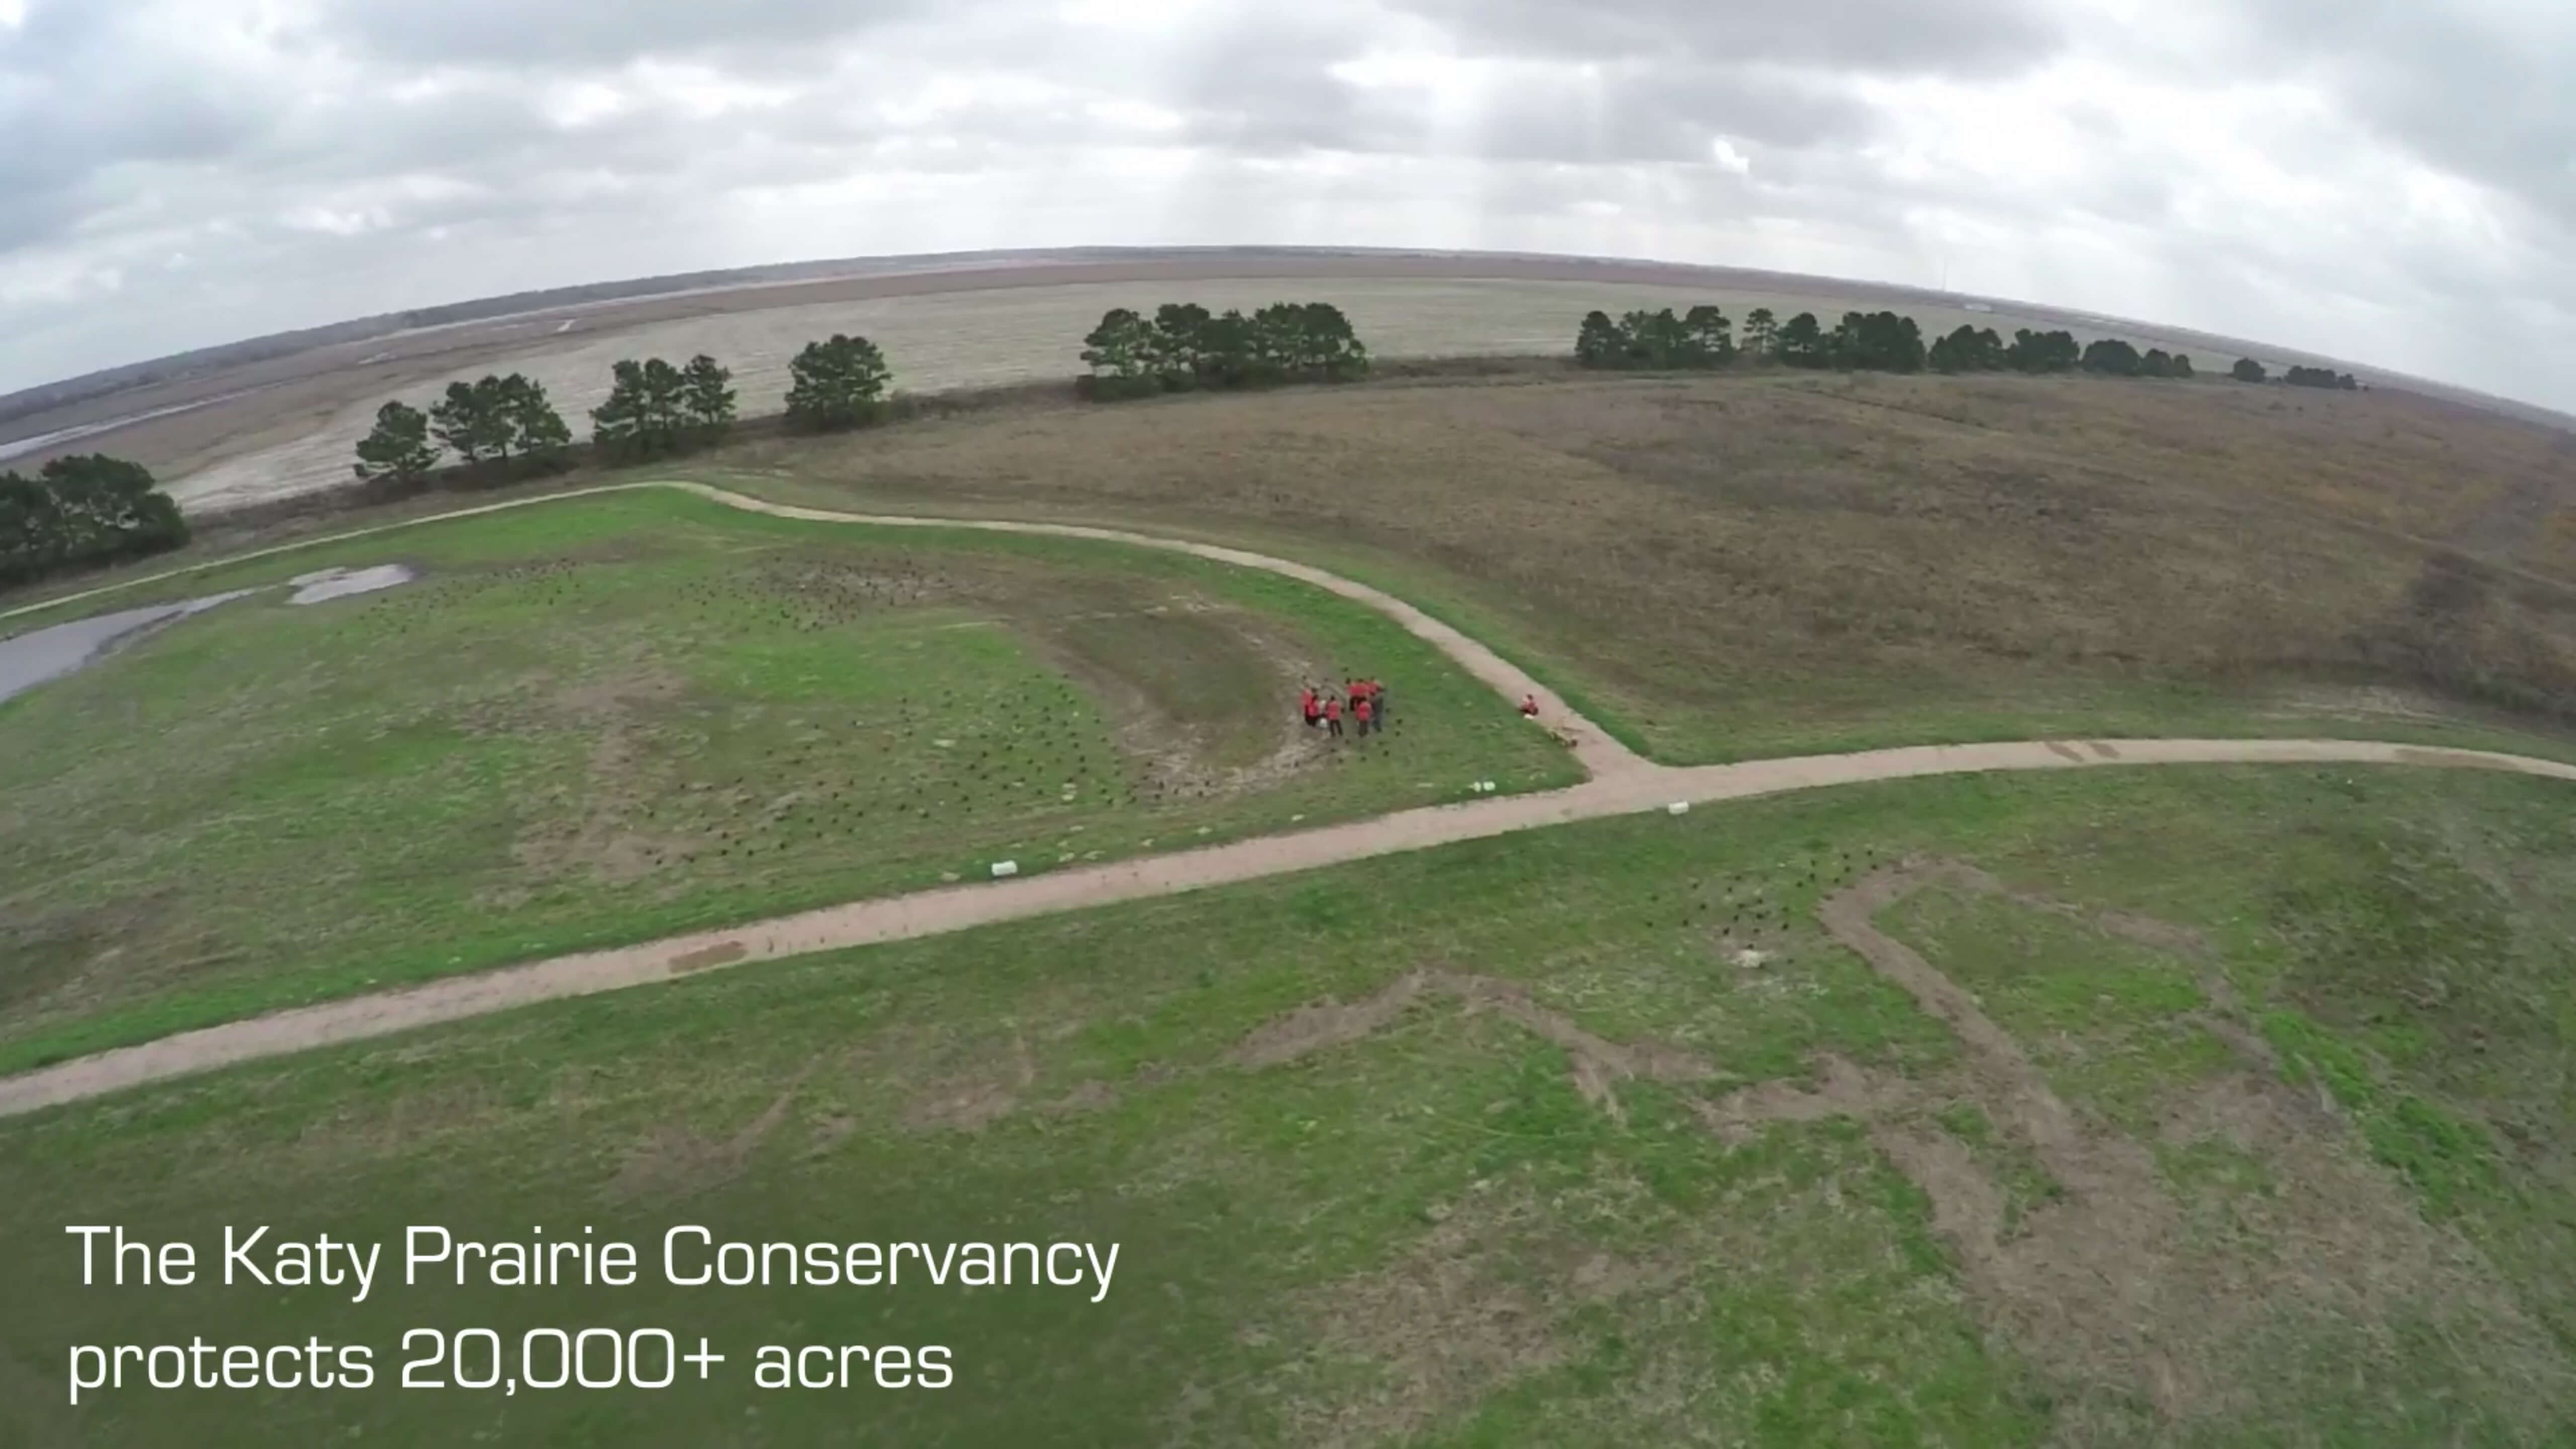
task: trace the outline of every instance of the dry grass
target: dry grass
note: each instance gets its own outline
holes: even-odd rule
[[[680,317],[608,333],[580,329],[452,360],[427,377],[377,379],[369,391],[353,387],[327,412],[309,405],[268,425],[269,403],[257,398],[166,421],[170,431],[220,429],[227,413],[242,420],[241,447],[224,431],[210,445],[179,455],[175,494],[192,507],[227,506],[345,483],[352,450],[390,395],[425,407],[451,381],[500,367],[523,369],[543,384],[578,434],[608,391],[611,363],[622,358],[711,353],[731,367],[747,413],[774,412],[783,405],[793,354],[806,342],[843,331],[870,336],[888,353],[899,389],[928,392],[1068,378],[1080,371],[1081,339],[1112,306],[1141,309],[1184,298],[1215,308],[1254,309],[1285,297],[1330,299],[1350,314],[1360,335],[1386,356],[1555,354],[1564,351],[1586,310],[1687,305],[1715,294],[1668,286],[1509,280],[1320,277],[1107,282],[857,299]],[[1853,304],[1850,298],[1742,293],[1719,298],[1739,315],[1753,306],[1833,315]],[[1969,314],[1918,308],[1926,325],[1954,326]]]
[[[2399,394],[2316,395],[2222,384],[1764,375],[1392,386],[935,422],[850,441],[773,441],[739,449],[728,481],[787,496],[898,508],[1116,519],[1273,543],[1382,578],[1562,673],[1666,753],[1709,757],[1814,742],[2054,728],[2101,733],[2183,723],[2244,725],[2247,713],[2435,713],[2466,707],[2565,717],[2576,710],[2576,575],[2567,541],[2576,501],[2567,436]]]
[[[898,387],[918,393],[1066,378],[1079,370],[1080,339],[1108,308],[1184,300],[1248,310],[1289,296],[1340,304],[1381,357],[1562,354],[1584,312],[1717,302],[1739,317],[1759,306],[1784,317],[1901,304],[1933,333],[1961,324],[2071,326],[2086,341],[2101,331],[2059,314],[1980,313],[1888,296],[1882,287],[1818,278],[1784,288],[1777,279],[1716,271],[1695,282],[1662,270],[1485,260],[1395,266],[1367,259],[1308,257],[1283,268],[1176,258],[1107,267],[1024,266],[941,277],[860,278],[828,284],[652,298],[574,313],[504,319],[341,346],[60,410],[10,431],[103,421],[214,397],[220,402],[152,419],[77,446],[103,446],[151,465],[191,507],[226,507],[345,484],[352,449],[388,397],[425,405],[450,381],[496,370],[524,370],[544,383],[577,432],[605,394],[613,360],[710,352],[734,369],[747,411],[776,411],[786,391],[788,361],[803,342],[845,330],[868,335],[887,349]],[[2191,349],[2188,338],[2129,328],[2133,340]]]

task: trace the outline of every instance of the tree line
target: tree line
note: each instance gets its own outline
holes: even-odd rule
[[[1298,381],[1342,381],[1366,375],[1369,354],[1339,309],[1326,303],[1277,303],[1247,316],[1235,309],[1216,314],[1197,304],[1165,304],[1149,318],[1127,309],[1112,309],[1086,339],[1082,358],[1092,371],[1076,380],[1081,396],[1098,399]],[[417,481],[452,457],[466,467],[521,476],[556,471],[568,463],[573,434],[540,382],[517,373],[452,383],[426,411],[397,400],[385,403],[357,450],[353,470],[359,480]],[[723,440],[738,421],[738,398],[729,369],[703,353],[678,366],[659,358],[615,361],[609,398],[590,413],[592,447],[603,461],[632,462],[679,455]],[[820,432],[863,426],[882,418],[891,371],[881,349],[864,337],[839,335],[806,344],[792,361],[784,414],[789,427]]]
[[[175,503],[158,486],[151,473],[139,464],[95,454],[54,458],[31,479],[13,471],[0,472],[0,587],[29,583],[60,573],[175,549],[187,542],[189,531]]]
[[[1128,308],[1110,309],[1087,337],[1081,359],[1092,370],[1076,382],[1085,398],[1107,400],[1203,389],[1227,389],[1295,382],[1343,382],[1367,375],[1370,355],[1344,314],[1332,303],[1280,303],[1264,306],[1248,316],[1234,308],[1216,314],[1195,303],[1161,304],[1150,318]]]
[[[2360,386],[2350,373],[2338,374],[2329,368],[2315,368],[2293,365],[2284,373],[2283,382],[2288,385],[2332,390],[2357,391]],[[2255,363],[2256,375],[2248,380],[2261,381],[2260,364]]]
[[[1964,373],[2002,370],[2038,374],[2085,371],[2118,376],[2190,378],[2195,375],[2190,357],[2154,348],[2142,353],[2124,341],[2108,338],[2080,348],[2070,332],[2019,330],[2008,344],[1992,329],[1965,325],[1927,343],[1916,320],[1891,311],[1849,312],[1829,331],[1813,312],[1800,312],[1782,323],[1768,307],[1748,312],[1739,344],[1731,320],[1716,306],[1700,305],[1678,314],[1672,309],[1632,311],[1615,320],[1599,309],[1588,313],[1578,328],[1574,357],[1584,367],[1664,370],[1722,368],[1744,358],[1763,363],[1812,370]]]
[[[1716,306],[1702,305],[1685,309],[1633,310],[1616,319],[1599,309],[1587,313],[1578,328],[1573,355],[1580,366],[1604,369],[1687,370],[1727,367],[1745,359],[1794,368],[1849,371],[2060,374],[2079,371],[2106,376],[2187,379],[2198,376],[2190,356],[2106,337],[2080,346],[2070,332],[2018,329],[2009,344],[1993,329],[1964,325],[1927,343],[1914,319],[1891,312],[1847,312],[1830,331],[1809,311],[1780,322],[1768,307],[1748,312],[1739,340],[1731,320]],[[2294,365],[2280,378],[2286,385],[2349,391],[2360,390],[2352,374]],[[2263,363],[2244,357],[2227,374],[2235,380],[2254,384],[2271,380]]]
[[[361,481],[418,479],[437,469],[450,453],[466,467],[523,475],[557,471],[568,464],[573,434],[541,383],[517,373],[449,383],[442,397],[425,411],[396,400],[381,406],[372,430],[357,446],[353,472]],[[589,414],[593,450],[606,462],[635,462],[683,454],[724,440],[739,419],[731,370],[702,353],[680,366],[658,357],[612,363],[610,395]],[[859,426],[877,419],[890,373],[880,349],[863,337],[838,335],[806,344],[793,359],[785,413],[789,426],[819,431]]]

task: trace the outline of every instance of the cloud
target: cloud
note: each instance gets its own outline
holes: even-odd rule
[[[1442,25],[1468,50],[1484,53],[1590,58],[1672,57],[1699,64],[1733,65],[1755,63],[1881,74],[1991,75],[2024,69],[2062,48],[2065,32],[2054,16],[2061,7],[2032,0],[1632,0],[1398,0],[1404,9]]]
[[[255,134],[271,98],[228,75],[206,72],[187,47],[170,45],[150,27],[109,7],[56,2],[27,9],[20,24],[0,33],[0,205],[0,252],[57,238],[157,169],[219,163]]]
[[[557,4],[523,0],[324,0],[310,21],[310,33],[388,67],[417,70],[446,66],[486,67],[521,72],[613,67],[646,57],[712,57],[812,53],[863,32],[932,14],[936,0],[594,0]]]
[[[2576,305],[2574,11],[2558,0],[2423,0],[2403,6],[2213,0],[1253,0],[756,0],[590,4],[547,0],[29,0],[13,24],[0,4],[0,388],[291,326],[532,287],[810,257],[1020,245],[1277,242],[1558,250],[1729,263],[1963,288],[2246,335],[2576,407],[2576,361],[2559,338]]]
[[[2253,61],[2308,78],[2329,91],[2359,130],[2402,147],[2424,164],[2501,190],[2569,225],[2576,225],[2576,10],[2557,0],[2473,0],[2357,7],[2328,0],[2281,0],[2244,9]]]

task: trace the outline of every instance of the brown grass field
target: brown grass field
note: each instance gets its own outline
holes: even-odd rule
[[[1497,360],[1487,375],[1396,367],[1366,386],[1084,408],[1053,392],[956,397],[959,411],[845,437],[802,439],[765,433],[662,469],[785,500],[892,511],[1118,523],[1264,547],[1367,576],[1507,649],[1659,758],[1694,762],[1838,747],[2074,733],[2470,733],[2505,729],[2527,750],[2576,719],[2576,435],[2413,394],[2067,379],[1826,376],[1755,371],[1703,378],[1591,377],[1551,362]],[[437,493],[351,511],[317,498],[206,519],[185,560],[504,495]],[[586,467],[562,483],[619,477]]]
[[[704,465],[709,476],[785,498],[921,512],[998,513],[1146,524],[1271,545],[1375,577],[1525,657],[1671,759],[1730,758],[1830,746],[2064,731],[2324,730],[2329,719],[2395,728],[2441,720],[2563,724],[2576,708],[2576,437],[2398,393],[2314,394],[2228,385],[1756,374],[1696,379],[1515,377],[951,418],[850,439],[757,441]]]

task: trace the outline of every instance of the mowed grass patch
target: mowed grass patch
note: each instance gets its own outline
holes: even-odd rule
[[[204,614],[0,707],[0,936],[13,946],[0,980],[0,1067],[15,1067],[294,1002],[982,874],[1001,858],[1032,872],[1465,797],[1478,778],[1525,790],[1579,779],[1570,759],[1493,695],[1380,615],[1287,580],[1144,550],[941,531],[878,531],[762,518],[651,490],[566,501],[417,529],[160,586],[192,594],[263,584],[328,565],[408,561],[423,581],[381,594],[300,608],[267,593]],[[1332,747],[1295,722],[1296,683],[1365,672],[1388,679],[1398,707],[1389,733]]]
[[[1171,528],[1301,556],[1391,589],[1510,654],[1660,758],[1698,762],[1869,746],[2044,736],[2352,734],[2492,743],[2570,756],[2564,722],[2576,716],[2576,585],[2544,524],[2576,510],[2562,450],[2549,431],[2390,394],[2316,398],[2216,382],[2165,385],[2086,379],[1773,375],[1528,381],[1155,401],[1147,406],[1007,419],[953,419],[854,440],[762,441],[707,464],[728,482],[793,501],[931,512],[971,510]]]
[[[0,1344],[24,1391],[0,1400],[32,1442],[216,1444],[330,1436],[698,1442],[756,1432],[781,1441],[1547,1443],[2549,1442],[2576,1422],[2569,1342],[2568,1114],[2391,1056],[2312,1000],[2320,1040],[2465,1123],[2546,1110],[2535,1151],[2493,1150],[2491,1189],[2444,1206],[2383,1157],[2358,1116],[2230,1139],[2201,1082],[2171,1078],[2146,1130],[2098,1126],[2160,1175],[2141,1216],[2169,1231],[2097,1245],[2153,1272],[2157,1357],[2130,1351],[2115,1312],[2055,1330],[2036,1299],[2116,1293],[2100,1273],[1990,1280],[1880,1133],[1921,1126],[1952,1139],[2038,1244],[2081,1193],[2054,1191],[2009,1118],[1960,1109],[1961,1043],[1814,924],[1815,900],[1890,859],[1947,857],[1981,864],[2015,890],[2198,932],[2248,1019],[2279,1009],[2314,957],[2319,906],[2296,897],[2306,836],[2434,842],[2536,874],[2571,868],[2564,787],[2443,771],[2164,770],[1902,782],[1529,833],[1190,896],[732,972],[178,1082],[0,1126],[0,1259],[16,1276]],[[424,1221],[482,1234],[657,1238],[675,1222],[749,1239],[1121,1241],[1116,1287],[1096,1306],[1069,1292],[820,1289],[412,1290],[106,1294],[73,1286],[66,1220],[204,1237],[225,1221],[369,1239]],[[763,1343],[949,1343],[959,1386],[938,1394],[754,1393],[737,1378],[645,1396],[396,1392],[251,1401],[133,1392],[74,1413],[54,1393],[67,1343],[212,1338],[397,1342],[414,1326],[663,1325],[736,1353]],[[1872,1075],[1889,1105],[1719,1133],[1703,1110],[1750,1085],[1810,1083],[1830,1056]],[[1989,991],[2061,960],[2052,935],[1978,923],[1916,944]],[[2550,1022],[2568,1019],[2566,895],[2492,899],[2505,937],[2563,968],[2530,981]],[[2314,1095],[2284,1067],[2226,1084],[2278,1113]],[[2174,1003],[2114,980],[2155,965],[2106,957],[2105,993],[2143,1020]],[[2337,909],[2362,909],[2403,883],[2361,870],[2331,880]],[[1654,1065],[1603,1074],[1595,1042]],[[2567,1054],[2532,1037],[2521,1069]]]

